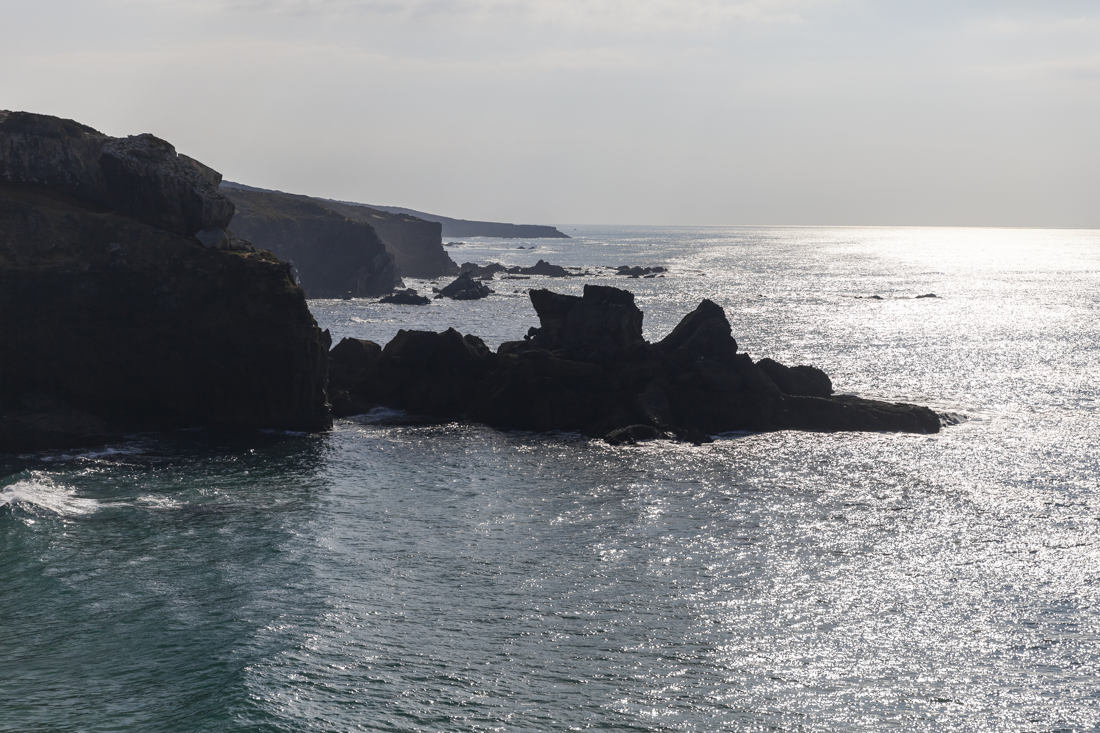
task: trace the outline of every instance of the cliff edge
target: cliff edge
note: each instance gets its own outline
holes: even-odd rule
[[[216,190],[220,175],[149,134],[115,139],[71,120],[20,112],[0,112],[0,361],[0,450],[17,451],[96,443],[123,431],[205,426],[321,431],[331,425],[326,396],[329,336],[318,328],[286,263],[226,234],[235,206]]]

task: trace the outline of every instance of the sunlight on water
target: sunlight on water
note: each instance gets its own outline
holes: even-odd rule
[[[525,291],[536,286],[578,294],[586,281],[634,290],[649,339],[660,338],[705,296],[725,307],[742,351],[825,368],[840,392],[925,402],[962,420],[938,435],[733,433],[702,447],[661,441],[618,448],[570,434],[535,435],[460,424],[417,425],[390,410],[342,421],[326,436],[260,435],[230,443],[198,434],[151,436],[97,451],[24,457],[10,464],[0,501],[1,575],[7,669],[0,692],[27,729],[508,731],[586,729],[664,731],[1091,730],[1100,725],[1100,526],[1098,420],[1100,232],[836,228],[588,229],[575,239],[546,242],[475,240],[451,250],[456,261],[670,267],[665,279],[626,279],[602,270],[590,278],[493,281],[498,294],[483,301],[396,307],[365,301],[313,301],[313,313],[332,334],[386,341],[400,328],[461,329],[496,345],[537,324]]]

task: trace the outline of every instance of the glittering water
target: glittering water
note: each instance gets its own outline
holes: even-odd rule
[[[700,447],[662,442],[618,449],[571,434],[538,435],[463,425],[407,425],[391,413],[344,421],[325,436],[175,434],[137,437],[105,449],[0,458],[0,731],[297,731],[628,730],[633,731],[1092,730],[1100,726],[1100,449],[1098,445],[1100,231],[784,228],[585,229],[560,242],[481,240],[452,249],[455,260],[531,265],[538,259],[590,268],[592,278],[495,280],[491,299],[413,307],[316,300],[313,313],[334,333],[386,341],[400,328],[459,328],[495,343],[520,337],[536,321],[524,291],[533,286],[578,293],[584,281],[617,284],[636,291],[648,338],[659,338],[704,296],[726,307],[742,351],[825,368],[841,392],[927,403],[963,419],[939,435],[809,434],[730,435]],[[624,280],[595,265],[667,265],[666,278]]]

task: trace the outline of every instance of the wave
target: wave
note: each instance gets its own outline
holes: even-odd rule
[[[78,497],[74,488],[54,480],[39,472],[29,472],[28,476],[0,489],[0,508],[22,509],[37,514],[43,511],[61,516],[70,516],[90,514],[100,508],[97,500]]]

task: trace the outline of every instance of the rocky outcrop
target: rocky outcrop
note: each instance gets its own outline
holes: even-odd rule
[[[440,290],[436,296],[437,300],[444,297],[456,300],[472,300],[486,297],[493,292],[488,286],[474,280],[469,273],[464,272],[454,281]]]
[[[185,156],[179,156],[172,145],[150,134],[115,139],[74,121],[29,113],[0,111],[0,180],[43,187],[123,214],[156,228],[188,236],[210,229],[225,230],[234,214],[234,204],[217,190],[218,173]]]
[[[284,193],[257,188],[229,181],[222,183],[222,191],[236,202],[244,197],[239,192],[250,192],[260,194],[273,194],[308,202],[334,212],[348,219],[370,225],[387,250],[393,257],[399,273],[405,277],[430,278],[459,274],[458,267],[443,248],[441,226],[436,222],[427,221],[407,214],[383,211],[360,204]]]
[[[193,230],[224,229],[226,204],[198,166],[170,152],[171,146],[148,140],[110,148],[111,139],[68,120],[12,113],[0,124],[1,166],[7,182],[0,184],[0,424],[0,450],[27,450],[99,442],[121,431],[200,426],[321,430],[331,425],[325,390],[328,366],[329,335],[318,328],[287,265],[269,253],[203,246]],[[40,155],[50,150],[53,167]]]
[[[787,367],[770,360],[755,361],[739,351],[723,309],[706,299],[660,342],[650,344],[642,336],[643,315],[629,292],[615,288],[587,285],[581,298],[537,289],[529,293],[540,322],[522,341],[504,342],[494,354],[479,338],[452,330],[441,333],[402,330],[384,349],[361,347],[378,357],[343,371],[336,368],[345,358],[334,351],[333,389],[347,395],[335,412],[341,416],[378,405],[449,418],[465,418],[500,427],[539,430],[578,430],[619,444],[661,435],[703,443],[708,434],[739,430],[764,431],[788,429],[823,431],[851,430],[937,432],[941,423],[935,412],[920,406],[833,395],[831,381],[821,370],[810,366]]]
[[[232,224],[233,231],[260,247],[293,264],[300,284],[309,298],[371,297],[391,292],[402,285],[394,259],[372,227],[364,222],[352,220],[308,197],[261,191],[226,189],[238,209]]]
[[[419,295],[415,289],[409,288],[409,289],[398,291],[390,295],[383,297],[379,300],[380,303],[404,305],[426,305],[430,303],[429,297]]]
[[[582,273],[570,271],[564,267],[550,263],[540,259],[535,265],[527,267],[518,266],[506,267],[498,263],[488,263],[483,266],[470,262],[463,263],[460,267],[461,271],[477,278],[484,279],[490,279],[496,274],[501,272],[513,275],[554,277],[570,277],[581,276]]]
[[[543,225],[521,225],[506,223],[456,219],[399,207],[372,206],[374,209],[391,213],[409,215],[422,220],[439,223],[442,228],[442,236],[459,238],[474,237],[534,239],[539,238],[570,238],[553,226]]]

